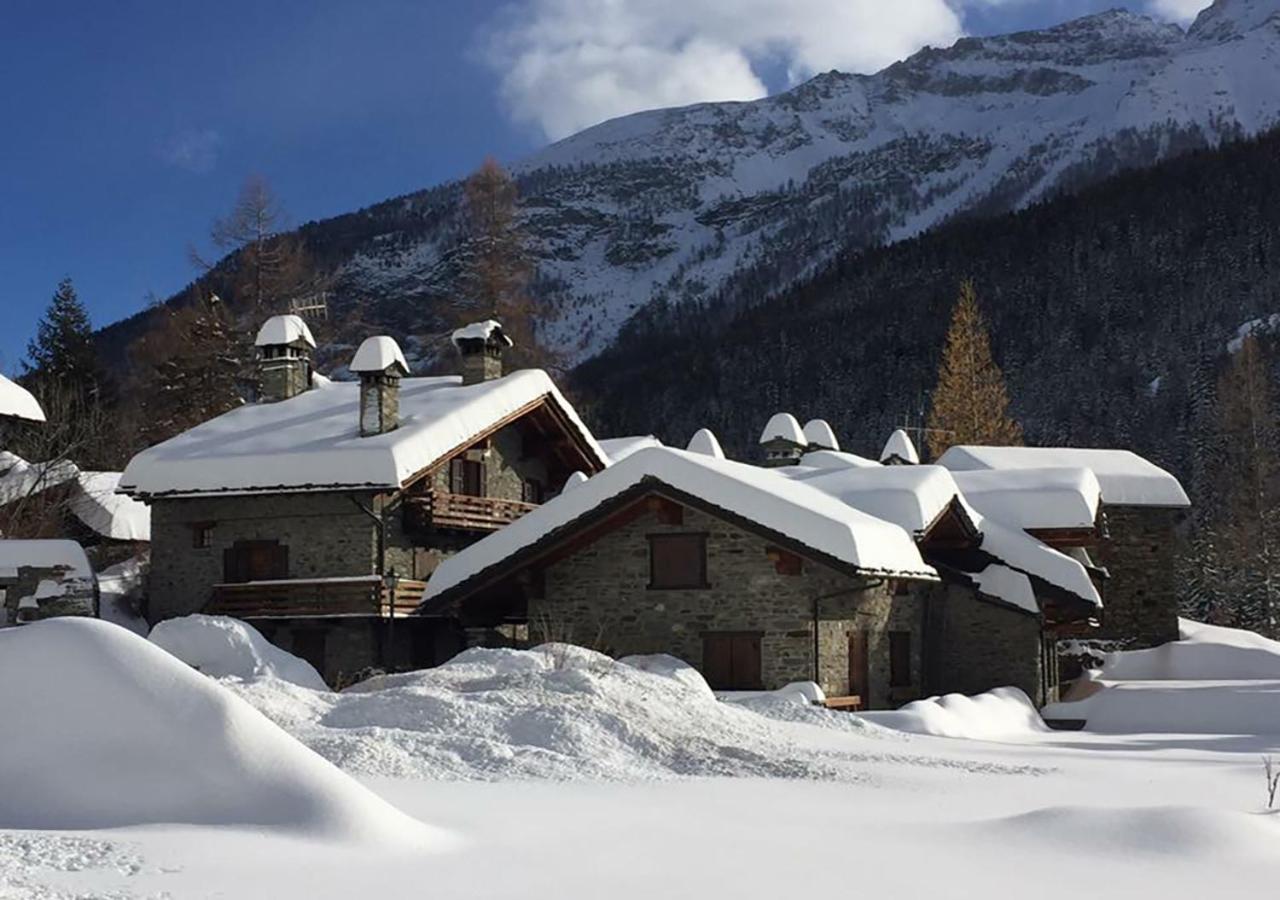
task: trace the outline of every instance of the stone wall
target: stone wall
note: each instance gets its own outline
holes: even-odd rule
[[[19,566],[11,577],[0,577],[0,628],[55,616],[94,616],[96,612],[96,583],[94,579],[75,575],[73,570],[65,566]],[[48,583],[52,589],[48,596],[41,597],[39,589],[42,583]]]
[[[423,668],[443,663],[464,647],[464,636],[453,622],[438,618],[396,619],[393,623],[378,618],[336,618],[253,619],[249,622],[276,646],[308,659],[331,687],[342,687],[375,670],[403,670]]]
[[[228,497],[155,500],[152,504],[152,560],[149,587],[148,617],[151,621],[198,612],[209,599],[211,587],[224,579],[223,552],[240,540],[277,540],[288,547],[290,578],[317,578],[372,574],[377,571],[377,524],[359,509],[348,494],[303,493]],[[193,543],[195,525],[211,524],[212,543],[208,548],[196,548]],[[371,501],[370,494],[358,497],[367,507]]]
[[[860,582],[806,560],[799,575],[780,574],[766,554],[769,543],[754,534],[686,506],[681,524],[665,524],[649,512],[547,567],[544,596],[528,600],[531,640],[551,637],[587,644],[615,655],[669,653],[702,668],[704,632],[760,631],[762,681],[769,690],[798,680],[817,680],[831,696],[849,692],[849,631],[863,628],[869,633],[870,706],[883,708],[895,702],[888,688],[889,653],[887,631],[902,630],[913,633],[913,682],[920,684],[920,601],[915,595],[893,597],[888,584],[878,580]],[[695,590],[650,590],[649,535],[661,533],[706,533],[708,588]],[[814,599],[818,598],[818,663],[815,679]]]
[[[930,693],[976,694],[1001,686],[1018,686],[1037,704],[1049,698],[1056,685],[1055,671],[1045,671],[1041,618],[980,600],[971,589],[955,585],[935,587],[930,593],[926,618],[928,632]]]
[[[1179,528],[1186,511],[1178,509],[1105,506],[1108,537],[1098,547],[1097,562],[1111,574],[1103,589],[1104,604],[1101,630],[1091,637],[1123,641],[1130,649],[1156,646],[1178,638],[1175,560],[1178,549]]]
[[[280,356],[259,361],[258,366],[258,396],[264,402],[276,402],[289,399],[311,388],[310,381],[311,369],[309,361],[304,356]]]

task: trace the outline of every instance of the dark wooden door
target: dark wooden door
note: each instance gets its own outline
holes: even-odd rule
[[[848,632],[849,648],[849,693],[860,697],[862,701],[862,708],[867,708],[869,701],[869,660],[867,631],[856,630]]]
[[[761,655],[761,636],[756,633],[708,633],[704,635],[703,674],[712,688],[718,690],[757,690],[762,688]]]

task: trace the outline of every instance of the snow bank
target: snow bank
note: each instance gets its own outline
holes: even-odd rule
[[[1114,652],[1105,656],[1100,677],[1108,681],[1141,680],[1201,680],[1280,679],[1280,643],[1248,631],[1209,625],[1180,618],[1179,623],[1181,640],[1150,649]]]
[[[644,656],[615,661],[604,655],[568,645],[547,645],[530,650],[471,649],[435,669],[375,677],[336,694],[311,691],[273,679],[223,682],[316,751],[347,770],[361,775],[460,780],[554,779],[650,780],[686,776],[731,776],[809,778],[861,777],[855,764],[812,748],[831,736],[806,724],[876,736],[878,731],[854,717],[775,698],[790,710],[762,715],[740,705],[718,702],[696,671],[669,656]]]
[[[6,723],[0,762],[0,828],[71,830],[160,823],[249,826],[333,839],[375,842],[380,845],[426,847],[441,836],[402,813],[311,752],[236,697],[150,643],[114,625],[87,619],[54,619],[0,633],[0,722]]]
[[[161,621],[151,631],[149,640],[186,664],[212,677],[251,680],[261,678],[276,678],[314,690],[326,691],[328,687],[314,668],[307,662],[273,645],[249,624],[232,618],[198,614]]]
[[[0,416],[10,416],[36,422],[42,422],[46,421],[45,415],[39,404],[31,393],[21,386],[0,374]]]
[[[974,696],[951,694],[913,702],[893,711],[858,713],[858,717],[892,729],[920,734],[980,740],[999,740],[1049,731],[1030,699],[1022,690],[1012,687],[1002,687]]]

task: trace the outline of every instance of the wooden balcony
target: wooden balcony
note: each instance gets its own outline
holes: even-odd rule
[[[245,618],[356,616],[401,617],[411,614],[420,603],[426,588],[426,582],[399,578],[392,598],[378,575],[341,578],[269,580],[214,585],[212,595],[204,610],[206,614]]]
[[[536,508],[536,504],[498,498],[480,497],[432,490],[404,498],[403,513],[406,532],[417,533],[438,529],[472,531],[496,531]]]

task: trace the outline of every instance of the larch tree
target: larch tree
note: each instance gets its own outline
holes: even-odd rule
[[[947,336],[927,424],[927,439],[931,454],[936,459],[951,446],[965,444],[990,445],[1014,445],[1023,443],[1021,426],[1008,415],[1009,400],[1003,374],[993,359],[987,327],[978,306],[976,290],[972,282],[967,280],[962,283]]]
[[[535,268],[527,236],[519,221],[518,188],[509,173],[491,156],[467,180],[464,186],[462,206],[465,236],[461,246],[461,301],[453,310],[455,324],[463,324],[481,318],[497,318],[515,344],[512,354],[519,362],[554,367],[560,363],[560,355],[540,340],[542,326],[554,313],[549,305],[536,303],[527,289]]]
[[[1247,335],[1220,380],[1218,392],[1220,417],[1219,474],[1221,520],[1215,530],[1223,564],[1222,571],[1235,607],[1232,624],[1275,637],[1280,585],[1276,571],[1277,543],[1280,539],[1280,512],[1278,508],[1277,477],[1280,473],[1280,437],[1266,357],[1256,336]]]

